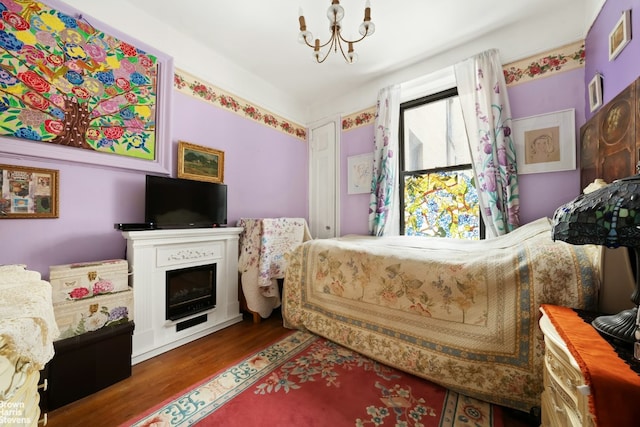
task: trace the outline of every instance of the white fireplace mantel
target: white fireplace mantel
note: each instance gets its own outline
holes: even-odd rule
[[[241,227],[222,228],[130,231],[121,233],[127,241],[127,258],[132,271],[131,282],[134,294],[134,319],[135,327],[133,337],[132,365],[241,321],[238,293],[238,243]],[[216,307],[175,321],[166,319],[165,310],[166,291],[165,287],[166,271],[197,266],[216,263]],[[206,315],[206,321],[202,321],[202,315]]]

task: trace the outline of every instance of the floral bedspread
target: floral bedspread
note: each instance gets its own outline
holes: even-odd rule
[[[343,238],[314,240],[303,243],[290,255],[283,294],[283,316],[287,327],[311,331],[386,364],[425,378],[468,396],[525,411],[540,405],[540,394],[543,389],[543,338],[538,326],[538,308],[543,303],[595,310],[599,276],[599,248],[594,246],[576,246],[552,241],[550,220],[542,218],[501,237],[482,241],[467,241],[409,236],[389,237],[348,236]]]

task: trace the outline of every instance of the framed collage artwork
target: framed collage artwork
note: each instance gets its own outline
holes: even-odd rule
[[[11,218],[58,218],[58,206],[59,172],[55,170],[7,165],[0,165],[0,219]]]

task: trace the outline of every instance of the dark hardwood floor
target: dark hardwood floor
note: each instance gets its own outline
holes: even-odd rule
[[[118,426],[137,415],[201,381],[250,354],[276,341],[290,331],[282,326],[282,318],[278,310],[268,319],[264,319],[258,324],[253,323],[251,316],[245,314],[242,322],[133,366],[131,377],[89,396],[48,413],[48,427],[70,427],[74,426],[111,427]],[[521,414],[516,411],[507,411],[504,427],[527,427],[535,425],[526,419],[526,414]]]
[[[132,368],[132,376],[98,392],[48,413],[48,427],[69,427],[73,426],[110,427],[117,426],[137,415],[186,389],[248,355],[276,341],[289,331],[282,326],[282,319],[278,312],[258,324],[253,323],[250,316],[246,315],[244,321],[135,365]]]

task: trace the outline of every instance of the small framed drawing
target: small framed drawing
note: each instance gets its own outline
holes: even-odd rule
[[[610,33],[608,41],[609,51],[609,60],[613,61],[631,40],[631,29],[630,10],[623,11],[621,16]]]
[[[513,120],[513,131],[516,150],[518,174],[526,174],[541,173],[576,169],[575,112],[574,108],[561,111]]]
[[[182,141],[178,142],[178,167],[177,176],[181,178],[218,183],[224,182],[224,152],[219,150],[197,145]]]
[[[35,168],[0,164],[0,219],[11,218],[58,218],[58,170]]]
[[[348,157],[347,161],[348,181],[348,194],[357,194],[368,193],[371,191],[371,187],[373,163],[373,153],[368,153],[364,154],[358,155]]]
[[[588,86],[588,92],[589,100],[590,112],[594,111],[602,105],[603,99],[603,82],[602,75],[597,72],[590,82]]]

